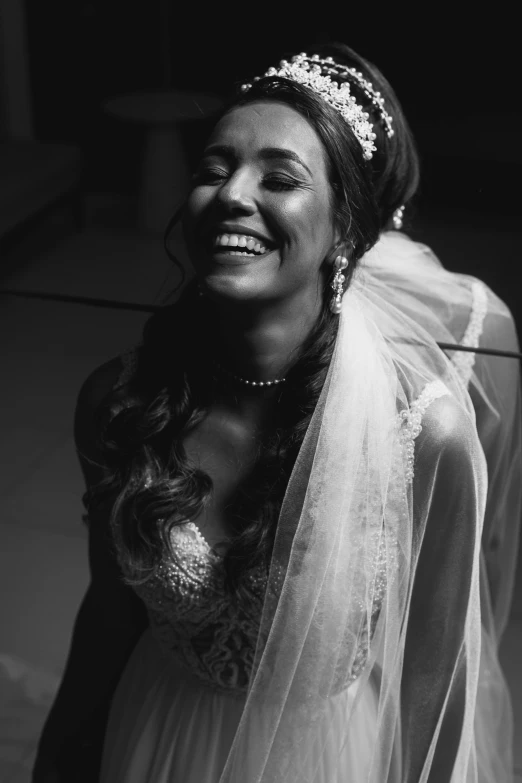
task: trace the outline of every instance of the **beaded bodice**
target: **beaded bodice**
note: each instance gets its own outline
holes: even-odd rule
[[[188,522],[173,529],[171,539],[174,558],[166,558],[153,579],[135,589],[147,607],[153,632],[162,649],[168,654],[173,656],[199,678],[214,688],[234,692],[242,692],[246,690],[254,655],[266,585],[266,576],[261,568],[252,570],[246,578],[241,599],[232,599],[225,589],[222,558],[207,543],[194,522]]]
[[[262,568],[250,570],[243,583],[241,597],[232,597],[225,587],[225,575],[222,557],[206,541],[196,524],[189,521],[173,528],[171,535],[172,554],[167,554],[154,576],[145,583],[134,588],[147,607],[152,631],[164,654],[171,657],[211,688],[239,695],[246,692],[253,664],[267,584],[267,576]],[[365,666],[371,641],[386,593],[389,574],[393,572],[393,551],[386,530],[374,530],[370,547],[373,561],[373,603],[368,625],[361,635],[351,671],[343,673],[341,687],[346,687],[360,675]],[[413,479],[414,441],[421,430],[423,413],[435,399],[448,392],[443,384],[437,381],[427,386],[406,412],[396,418],[400,430],[403,465],[402,471],[408,483]],[[131,353],[124,360],[126,378],[134,370],[135,358]],[[284,579],[280,576],[275,585],[276,590]]]

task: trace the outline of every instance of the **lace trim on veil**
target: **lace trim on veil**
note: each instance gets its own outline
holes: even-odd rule
[[[474,280],[471,287],[472,299],[472,304],[470,318],[464,335],[460,343],[462,346],[471,347],[478,347],[482,333],[484,320],[487,313],[488,305],[487,292],[485,287],[481,281]],[[465,386],[469,384],[476,358],[476,354],[469,352],[459,352],[451,358],[453,364]]]
[[[409,409],[404,409],[399,415],[401,427],[401,433],[403,453],[405,464],[405,473],[407,482],[411,484],[414,474],[414,442],[422,430],[422,419],[427,409],[436,399],[449,393],[449,391],[443,382],[439,380],[435,380],[427,384],[427,385],[413,403]]]

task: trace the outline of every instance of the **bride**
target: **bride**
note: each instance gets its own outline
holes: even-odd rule
[[[482,332],[502,346],[517,346],[510,313],[479,281],[447,273],[427,250],[397,231],[418,185],[418,165],[412,137],[393,91],[377,69],[346,47],[337,45],[291,58],[246,86],[218,120],[200,160],[181,219],[196,278],[175,306],[162,308],[147,324],[141,347],[93,372],[82,388],[77,406],[76,439],[86,480],[92,580],[78,615],[66,673],[40,742],[33,782],[97,779],[107,783],[302,783],[421,783],[503,783],[512,780],[510,700],[498,662],[498,642],[509,606],[520,501],[516,471],[520,465],[518,374],[509,359],[494,359],[509,369],[440,349],[437,342],[477,346]]]

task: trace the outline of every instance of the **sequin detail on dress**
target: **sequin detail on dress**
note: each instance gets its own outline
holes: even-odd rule
[[[153,632],[162,649],[210,686],[222,691],[241,692],[246,690],[253,660],[266,584],[266,578],[262,569],[251,570],[244,584],[244,599],[232,599],[225,589],[222,559],[206,542],[195,524],[188,522],[174,528],[170,537],[174,556],[165,558],[156,575],[148,583],[134,588],[147,607]]]

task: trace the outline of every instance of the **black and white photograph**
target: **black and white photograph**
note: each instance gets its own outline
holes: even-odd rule
[[[396,4],[210,5],[164,0],[0,0],[0,310],[2,435],[0,446],[0,783],[522,783],[522,407],[521,388],[522,278],[522,126],[518,22],[504,7]]]

